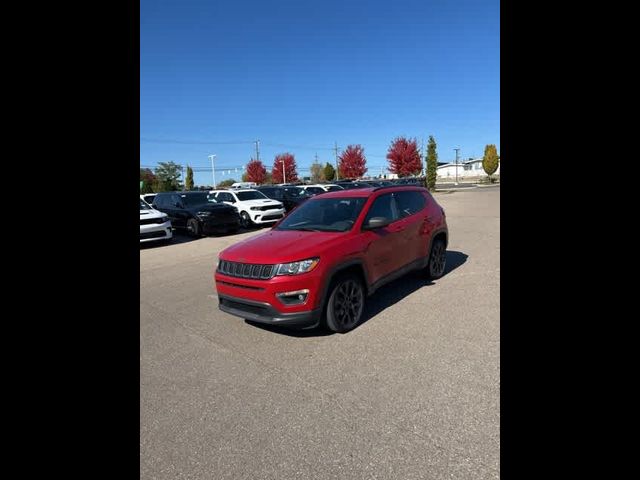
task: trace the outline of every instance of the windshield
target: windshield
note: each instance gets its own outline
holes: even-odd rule
[[[327,187],[328,191],[332,192],[335,191],[343,190],[345,189],[337,185],[332,185]]]
[[[325,191],[323,188],[319,187],[307,187],[306,190],[309,193],[313,194],[317,194],[324,193]]]
[[[237,192],[236,195],[240,201],[254,200],[261,199],[265,199],[269,198],[267,197],[262,193],[258,191],[245,191],[243,192]]]
[[[140,210],[148,210],[152,208],[145,202],[141,199],[140,200]]]
[[[181,200],[185,206],[195,206],[205,204],[213,201],[208,198],[209,197],[208,193],[204,192],[203,193],[199,193],[181,194]]]
[[[362,197],[358,198],[324,198],[318,197],[304,203],[283,219],[276,229],[281,230],[314,231],[323,231],[344,232],[350,230],[354,224],[367,198]]]

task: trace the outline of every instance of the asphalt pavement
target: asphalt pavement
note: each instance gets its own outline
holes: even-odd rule
[[[499,478],[500,364],[499,307],[500,255],[500,187],[465,189],[435,196],[447,213],[449,225],[448,274],[433,283],[414,273],[387,285],[369,299],[365,322],[348,334],[299,333],[257,326],[219,311],[213,278],[218,253],[227,246],[265,230],[194,240],[178,235],[170,245],[146,246],[140,248],[140,479],[476,479]]]

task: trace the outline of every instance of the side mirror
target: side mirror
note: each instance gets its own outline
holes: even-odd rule
[[[371,230],[381,228],[386,226],[392,223],[390,218],[382,217],[371,217],[367,223],[363,225],[363,230]]]

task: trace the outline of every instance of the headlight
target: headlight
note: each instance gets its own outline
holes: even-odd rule
[[[316,267],[319,262],[319,258],[315,257],[317,258],[313,258],[301,261],[283,264],[279,264],[276,275],[294,275],[311,272]]]
[[[197,216],[200,216],[205,217],[210,216],[211,212],[207,211],[203,211],[201,212],[197,212]]]
[[[159,223],[162,224],[168,221],[169,221],[169,217],[168,216],[164,216],[159,219]]]
[[[261,209],[261,207],[250,207],[250,210],[255,211],[260,211]]]

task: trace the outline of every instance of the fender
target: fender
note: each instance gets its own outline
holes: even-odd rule
[[[369,290],[371,285],[368,272],[365,264],[362,259],[351,259],[338,264],[337,264],[330,268],[325,276],[319,295],[320,302],[316,307],[323,307],[326,303],[326,295],[327,295],[329,286],[334,278],[342,271],[353,266],[357,266],[360,267],[364,274],[367,293]]]

